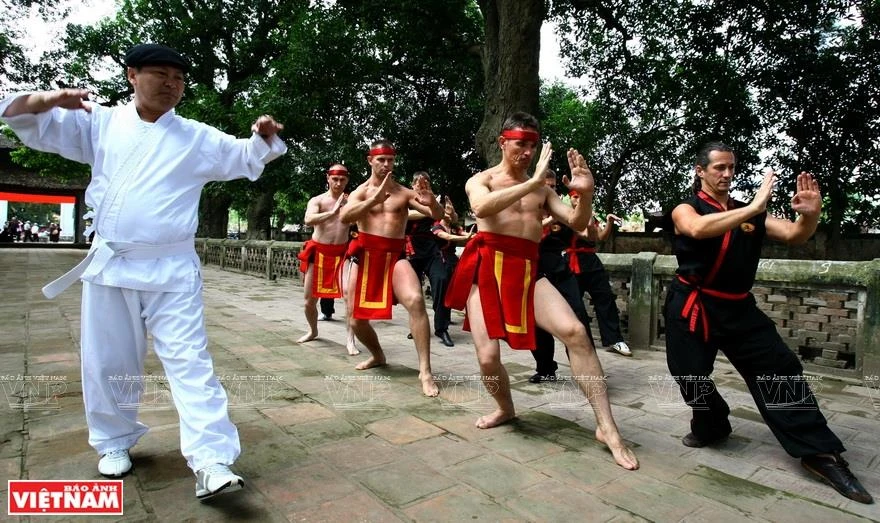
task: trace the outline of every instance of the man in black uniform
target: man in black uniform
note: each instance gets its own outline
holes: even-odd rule
[[[845,450],[841,442],[829,428],[803,375],[801,361],[785,344],[772,321],[758,308],[752,292],[764,237],[791,244],[803,243],[815,233],[821,210],[821,198],[817,183],[809,173],[801,173],[797,180],[797,190],[791,201],[793,210],[800,215],[794,222],[771,216],[765,211],[777,177],[770,169],[751,203],[736,201],[728,195],[735,168],[735,156],[730,148],[719,142],[706,144],[697,156],[694,196],[674,209],[666,226],[674,229],[674,245],[679,267],[667,294],[666,307],[666,348],[668,365],[686,403],[692,407],[691,432],[682,439],[683,444],[690,447],[702,447],[725,439],[732,430],[728,417],[730,410],[710,378],[718,349],[722,350],[744,379],[766,423],[786,451],[793,457],[800,458],[806,469],[850,499],[863,503],[874,502],[839,454]]]
[[[605,228],[600,228],[598,220],[593,216],[584,231],[571,237],[570,244],[566,246],[566,259],[569,267],[577,280],[581,295],[589,293],[593,305],[602,343],[609,352],[614,352],[631,358],[632,354],[621,333],[619,311],[616,304],[616,297],[611,287],[609,275],[597,254],[597,241],[604,241],[610,236],[614,223],[621,219],[613,214],[607,214]],[[572,203],[575,207],[579,202],[579,195],[575,190],[569,194]]]
[[[448,332],[451,315],[451,311],[444,303],[444,298],[450,275],[444,263],[434,234],[432,230],[435,220],[414,210],[410,210],[406,227],[406,251],[407,257],[420,280],[427,274],[432,297],[432,305],[434,312],[434,333],[446,347],[453,347],[454,343]],[[413,174],[413,186],[420,177],[429,178],[428,172],[420,171]]]
[[[576,278],[569,268],[563,254],[564,249],[569,246],[576,233],[570,228],[554,221],[551,217],[546,217],[544,224],[543,236],[539,244],[538,278],[545,277],[559,292],[585,327],[588,339],[592,340],[592,334],[589,325],[589,319],[579,286]],[[536,348],[531,353],[536,362],[536,373],[528,379],[532,383],[555,380],[558,366],[554,359],[555,343],[553,336],[540,328],[536,328]],[[556,190],[556,175],[552,170],[548,170],[545,180],[546,185]]]

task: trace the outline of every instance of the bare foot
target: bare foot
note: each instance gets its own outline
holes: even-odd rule
[[[309,332],[297,340],[297,343],[304,343],[312,340],[317,338],[317,333]]]
[[[488,415],[482,416],[476,421],[476,427],[482,429],[492,428],[503,424],[515,418],[515,412],[506,412],[500,409],[499,409]]]
[[[357,348],[354,336],[350,335],[347,340],[347,344],[346,347],[348,351],[348,354],[353,356],[361,353]]]
[[[624,444],[618,435],[618,441],[615,443],[608,443],[601,428],[597,428],[595,435],[597,440],[605,444],[609,449],[618,465],[628,470],[635,470],[639,468],[639,463],[637,458],[632,450]]]
[[[383,366],[387,363],[384,358],[379,359],[372,355],[371,357],[357,365],[355,368],[357,370],[365,370],[371,368]]]
[[[424,374],[420,373],[419,378],[421,382],[424,395],[431,397],[435,397],[439,395],[439,388],[435,383],[432,374]]]

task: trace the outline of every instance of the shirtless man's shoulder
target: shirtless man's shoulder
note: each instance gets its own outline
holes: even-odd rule
[[[477,173],[472,176],[466,183],[466,187],[473,185],[481,185],[487,187],[490,191],[511,186],[525,181],[525,179],[520,180],[514,177],[499,164]]]
[[[321,212],[328,210],[324,207],[332,207],[332,205],[335,205],[336,200],[332,196],[329,191],[327,191],[311,198],[308,203],[310,205],[318,205]]]

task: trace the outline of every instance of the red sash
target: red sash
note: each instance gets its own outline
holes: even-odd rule
[[[582,270],[579,263],[578,254],[581,253],[596,253],[598,249],[590,247],[570,247],[565,249],[565,252],[568,256],[568,265],[573,274],[580,274]]]
[[[572,236],[569,247],[565,248],[565,252],[568,256],[568,265],[573,274],[579,274],[583,271],[580,266],[578,254],[580,253],[595,254],[597,251],[595,245],[587,246],[582,243],[584,243],[581,237],[576,233]]]
[[[315,266],[315,271],[312,288],[312,296],[319,298],[339,298],[343,297],[341,282],[342,263],[346,252],[347,244],[325,244],[309,240],[304,243],[301,251],[298,255],[301,272],[306,273],[313,262]]]
[[[492,339],[503,339],[514,349],[535,350],[534,291],[537,273],[538,242],[515,237],[485,232],[479,232],[467,243],[448,287],[445,302],[448,307],[461,310],[465,308],[468,295],[474,282],[479,289],[483,315],[488,335]],[[470,326],[466,317],[463,329],[469,332]]]
[[[728,300],[741,300],[749,297],[749,292],[737,293],[730,293],[698,286],[686,280],[680,276],[677,276],[678,280],[682,283],[688,286],[691,290],[682,308],[681,317],[689,319],[689,331],[696,334],[697,323],[700,322],[703,329],[703,337],[705,342],[709,342],[709,326],[708,317],[705,311],[701,296],[704,294],[716,298]]]
[[[402,238],[396,239],[361,232],[349,245],[347,255],[357,257],[357,275],[354,293],[353,318],[358,319],[370,320],[392,318],[393,293],[392,278],[394,266],[404,251],[406,240]]]

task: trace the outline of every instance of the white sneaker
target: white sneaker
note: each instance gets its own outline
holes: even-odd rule
[[[198,499],[204,500],[225,492],[232,492],[241,489],[244,485],[243,478],[231,472],[228,466],[221,464],[214,464],[197,471],[196,495]]]
[[[128,473],[133,468],[128,449],[116,449],[108,452],[101,457],[98,464],[98,469],[99,473],[107,477],[121,477]]]
[[[628,346],[625,342],[621,341],[614,344],[607,349],[611,352],[616,352],[624,356],[631,357],[632,353]]]
[[[332,315],[327,315],[322,313],[317,317],[318,321],[332,321]]]

